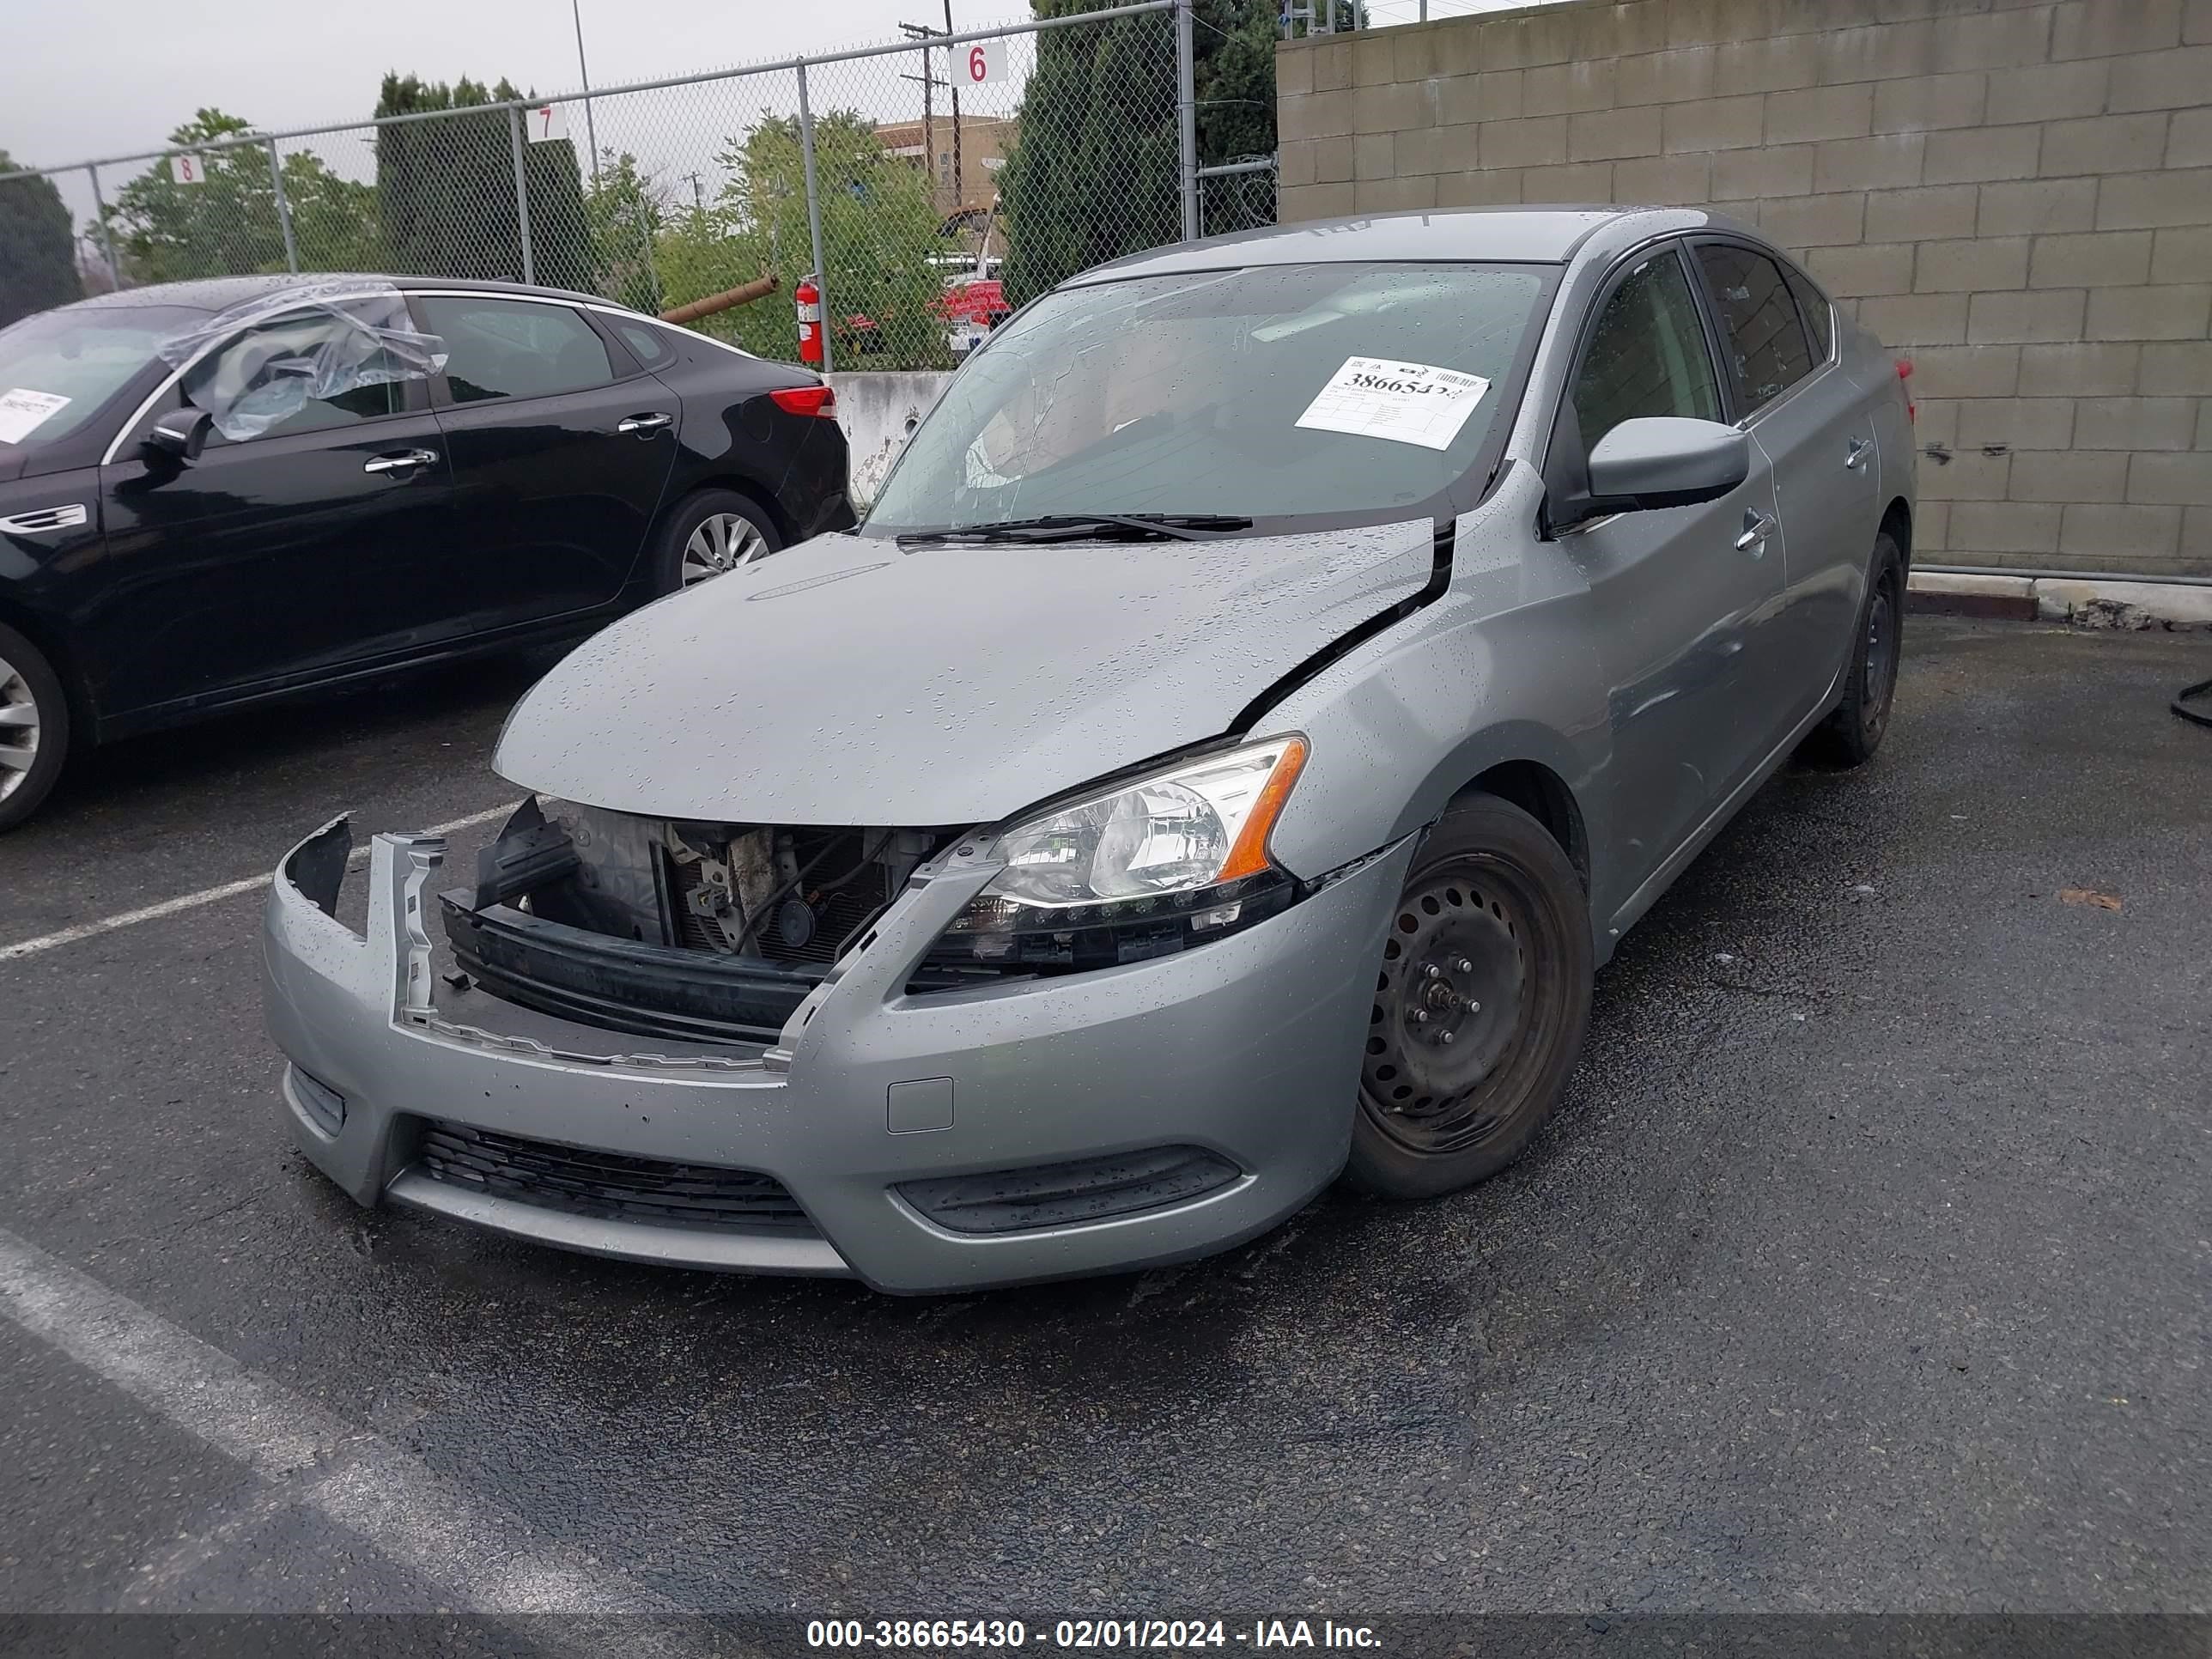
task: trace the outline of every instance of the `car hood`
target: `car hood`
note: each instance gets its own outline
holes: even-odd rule
[[[656,603],[611,625],[577,648],[526,695],[510,717],[494,760],[497,772],[519,786],[583,804],[657,817],[788,824],[941,826],[988,822],[1103,775],[1224,732],[1254,698],[1350,631],[1423,589],[1433,568],[1432,528],[1423,521],[1290,536],[1186,542],[901,546],[849,533],[821,538]]]

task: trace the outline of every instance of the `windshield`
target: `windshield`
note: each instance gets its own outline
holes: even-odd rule
[[[154,362],[156,345],[178,330],[205,321],[204,313],[179,307],[151,306],[47,312],[28,317],[0,331],[0,446],[44,444],[67,435],[91,418],[137,374]]]
[[[868,519],[868,530],[883,533],[1088,514],[1207,514],[1249,520],[1388,514],[1430,501],[1468,471],[1512,397],[1521,349],[1555,272],[1548,266],[1363,263],[1274,266],[1133,279],[1050,293],[1004,326],[958,374],[907,446]]]

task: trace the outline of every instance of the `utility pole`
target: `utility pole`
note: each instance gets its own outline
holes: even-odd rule
[[[901,78],[921,82],[924,96],[921,135],[925,175],[928,181],[932,203],[936,204],[939,187],[933,136],[933,88],[941,85],[950,87],[951,82],[938,80],[930,66],[930,48],[926,44],[921,52],[922,73],[918,76],[902,74]],[[909,38],[927,41],[938,38],[938,31],[929,26],[902,21],[898,27]]]
[[[951,61],[951,48],[948,46],[948,78],[952,82],[951,95],[953,131],[952,160],[953,206],[956,211],[964,204],[962,152],[962,120],[958,77],[952,70]],[[954,33],[951,0],[944,0],[945,34],[948,39]]]
[[[599,179],[599,156],[596,142],[594,120],[580,16],[580,0],[570,0],[579,56],[580,75],[583,88],[592,177],[596,186]]]

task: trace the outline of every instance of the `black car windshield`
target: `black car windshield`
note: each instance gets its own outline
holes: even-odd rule
[[[27,447],[54,441],[77,429],[155,360],[155,347],[167,337],[206,320],[204,313],[185,307],[152,305],[52,311],[33,315],[0,331],[0,452],[10,444]]]
[[[1085,514],[1206,514],[1265,521],[1320,515],[1340,519],[1419,508],[1468,471],[1515,393],[1522,350],[1555,273],[1550,266],[1362,263],[1266,266],[1132,279],[1054,291],[1005,325],[959,374],[908,445],[867,519],[869,532],[884,534]]]

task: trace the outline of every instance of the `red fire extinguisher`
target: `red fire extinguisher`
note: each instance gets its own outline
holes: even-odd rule
[[[797,317],[799,356],[803,363],[819,366],[823,361],[820,291],[811,275],[801,278],[793,289]]]

